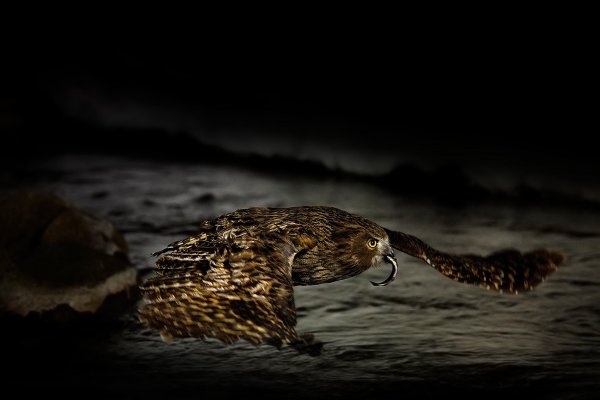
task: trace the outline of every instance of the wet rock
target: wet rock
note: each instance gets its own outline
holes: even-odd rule
[[[54,318],[61,320],[83,315],[101,315],[105,318],[107,309],[111,317],[116,316],[129,308],[134,300],[131,294],[137,284],[137,273],[128,260],[128,249],[124,238],[109,221],[88,214],[70,205],[56,195],[29,191],[15,193],[0,202],[0,314],[14,314],[22,316],[41,315],[47,320]]]
[[[68,208],[67,204],[59,197],[45,193],[31,192],[18,192],[0,202],[0,248],[4,250],[11,259],[21,259],[36,245],[48,224],[62,212]]]

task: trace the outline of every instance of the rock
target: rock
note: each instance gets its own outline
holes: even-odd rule
[[[106,309],[116,315],[118,310],[123,311],[131,305],[133,299],[129,292],[137,286],[137,270],[132,267],[128,259],[128,249],[124,238],[109,221],[90,215],[68,204],[57,195],[28,191],[15,193],[0,202],[0,313],[24,316],[35,314],[50,318],[64,319],[64,315],[71,316],[97,314]],[[123,307],[115,307],[115,299],[119,299],[117,303]]]
[[[69,207],[61,198],[51,194],[27,191],[28,192],[17,192],[0,202],[0,248],[5,250],[11,259],[19,259],[25,256],[34,247],[47,226],[59,214]]]

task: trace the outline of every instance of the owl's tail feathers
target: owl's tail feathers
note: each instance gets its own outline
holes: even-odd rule
[[[416,237],[399,232],[386,230],[393,247],[412,256],[419,258],[444,275],[458,282],[473,284],[489,289],[516,294],[520,292],[532,290],[537,285],[541,283],[563,263],[564,258],[561,254],[542,249],[524,253],[514,250],[503,250],[484,257],[475,255],[457,255],[440,252],[434,249]]]

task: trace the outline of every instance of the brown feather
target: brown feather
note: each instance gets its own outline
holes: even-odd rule
[[[179,258],[181,265],[187,266],[173,272],[156,276],[146,281],[141,287],[148,304],[140,310],[140,319],[166,337],[215,337],[226,343],[231,343],[239,339],[244,339],[252,343],[290,343],[297,340],[295,312],[291,276],[290,254],[296,251],[290,243],[278,238],[266,236],[258,238],[243,237],[229,241],[228,248],[224,246],[205,256],[204,262],[186,261],[187,252],[180,250],[163,256],[157,262],[163,269]]]
[[[215,337],[228,344],[242,338],[254,344],[267,343],[278,345],[289,343],[303,351],[312,352],[304,345],[313,343],[305,336],[299,337],[295,331],[296,317],[292,285],[312,285],[340,280],[360,274],[386,257],[393,257],[392,247],[423,260],[448,277],[459,281],[511,292],[530,289],[555,270],[562,259],[559,255],[542,250],[523,254],[515,251],[505,251],[486,257],[446,254],[433,249],[414,236],[387,230],[364,218],[330,207],[296,207],[291,208],[255,208],[238,210],[201,224],[198,234],[173,243],[155,254],[161,255],[156,264],[155,275],[142,284],[141,289],[147,303],[140,311],[140,319],[166,337]],[[378,247],[366,247],[370,239],[377,239]]]

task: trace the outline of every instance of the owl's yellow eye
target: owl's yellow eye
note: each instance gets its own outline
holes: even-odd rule
[[[375,239],[369,239],[367,243],[368,247],[372,249],[376,248],[377,246],[378,241]]]

